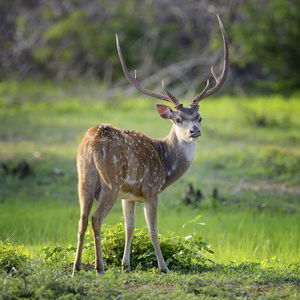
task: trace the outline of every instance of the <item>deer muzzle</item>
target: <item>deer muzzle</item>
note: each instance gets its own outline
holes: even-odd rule
[[[189,131],[189,138],[199,138],[197,137],[201,136],[201,132],[199,128],[197,126],[193,126]]]

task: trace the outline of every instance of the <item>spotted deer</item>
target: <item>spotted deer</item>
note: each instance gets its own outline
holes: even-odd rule
[[[125,246],[122,264],[123,270],[130,271],[130,254],[131,242],[135,226],[135,208],[136,202],[143,202],[148,231],[155,250],[159,269],[163,272],[169,271],[164,259],[159,243],[157,233],[157,219],[158,195],[174,182],[184,175],[192,163],[195,153],[196,141],[201,135],[200,126],[202,118],[199,113],[199,102],[218,91],[224,83],[228,70],[229,52],[226,34],[222,23],[218,15],[217,16],[222,34],[224,46],[224,63],[222,75],[218,78],[211,67],[212,74],[216,82],[215,86],[208,90],[209,80],[201,93],[195,97],[186,109],[162,83],[163,89],[166,95],[160,94],[144,89],[139,83],[136,71],[134,77],[129,73],[122,55],[117,36],[116,37],[117,50],[125,76],[136,89],[148,96],[169,102],[174,105],[174,109],[162,104],[156,105],[158,113],[163,119],[170,120],[173,125],[168,136],[163,139],[157,139],[151,138],[140,132],[119,129],[110,125],[104,124],[90,128],[85,134],[78,150],[77,165],[79,180],[78,186],[81,214],[79,223],[77,251],[73,271],[73,275],[81,269],[81,259],[85,232],[88,224],[88,218],[95,198],[98,202],[97,206],[92,216],[92,226],[95,244],[95,268],[98,273],[104,273],[101,245],[101,227],[104,219],[110,211],[118,198],[122,199],[122,206],[125,224]]]

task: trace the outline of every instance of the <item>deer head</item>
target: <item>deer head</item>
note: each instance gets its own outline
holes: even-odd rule
[[[229,54],[228,43],[225,30],[221,20],[217,14],[217,16],[222,34],[224,46],[224,61],[223,72],[219,78],[214,72],[213,67],[211,67],[211,72],[216,82],[215,86],[209,89],[209,79],[208,79],[205,87],[202,92],[195,97],[191,102],[188,108],[185,108],[178,100],[165,86],[163,80],[161,84],[166,95],[160,94],[143,88],[138,81],[137,71],[135,69],[135,76],[133,77],[128,70],[122,54],[117,35],[116,36],[116,41],[118,53],[124,73],[129,82],[139,91],[148,96],[169,102],[175,106],[173,111],[168,105],[157,105],[157,111],[161,117],[172,121],[178,138],[188,143],[195,141],[201,135],[200,126],[202,118],[199,113],[199,102],[205,98],[217,92],[221,88],[225,81],[228,72]]]

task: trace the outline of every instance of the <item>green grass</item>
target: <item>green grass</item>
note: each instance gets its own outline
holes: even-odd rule
[[[183,223],[196,217],[197,213],[202,213],[201,221],[207,224],[198,228],[199,233],[212,248],[215,254],[207,256],[218,263],[253,261],[258,262],[275,257],[283,266],[300,258],[299,218],[299,214],[263,213],[249,212],[244,210],[232,212],[219,212],[184,209],[177,211],[160,210],[158,218],[158,231],[164,235],[168,229],[182,236],[188,235],[193,230],[191,225],[183,229]],[[76,245],[77,225],[79,218],[79,212],[78,205],[61,203],[58,199],[48,203],[22,203],[18,202],[4,207],[6,211],[1,220],[1,232],[6,234],[2,238],[10,237],[10,241],[16,244],[24,244],[28,250],[36,251],[47,245]],[[118,203],[106,220],[107,224],[115,224],[121,220],[122,212]],[[146,226],[141,205],[138,205],[137,216],[137,228]],[[17,216],[17,223],[12,227],[12,216]],[[63,213],[58,213],[58,207]]]
[[[222,299],[236,299],[243,298],[254,299],[258,298],[263,299],[298,299],[299,291],[293,281],[295,281],[294,266],[281,271],[263,270],[256,264],[242,264],[237,266],[230,266],[223,268],[217,268],[197,274],[180,274],[173,272],[167,275],[158,273],[154,270],[147,272],[137,271],[128,274],[116,269],[109,269],[104,276],[97,276],[92,272],[81,273],[76,278],[68,278],[65,273],[53,268],[51,277],[47,268],[40,267],[22,278],[15,277],[11,280],[6,280],[0,291],[0,295],[5,299],[18,299],[22,298],[43,299],[117,299],[209,299],[215,298]],[[1,294],[1,290],[5,290],[6,294]]]
[[[19,271],[20,276],[2,275],[5,285],[0,290],[0,298],[7,293],[9,299],[18,290],[18,298],[24,293],[36,298],[65,297],[77,294],[81,297],[116,297],[120,295],[124,298],[170,298],[174,299],[204,297],[279,297],[299,298],[299,281],[300,239],[299,235],[300,185],[300,105],[297,95],[289,98],[276,95],[252,98],[223,97],[218,99],[211,98],[201,102],[200,111],[202,118],[202,136],[198,142],[196,156],[192,166],[186,175],[161,195],[158,218],[158,230],[163,235],[170,230],[181,236],[187,236],[193,229],[191,224],[182,229],[183,224],[199,215],[206,226],[198,226],[197,231],[216,254],[206,256],[217,263],[197,274],[186,275],[176,272],[166,275],[161,275],[154,271],[124,274],[114,267],[103,277],[95,277],[94,272],[86,271],[73,280],[69,278],[71,271],[69,266],[38,267],[40,256],[39,249],[45,246],[67,246],[76,242],[79,207],[77,193],[76,151],[84,132],[91,126],[102,123],[110,123],[123,129],[136,129],[154,137],[161,138],[168,134],[171,124],[157,116],[154,100],[138,96],[124,100],[120,94],[115,97],[103,97],[103,89],[92,83],[86,84],[55,86],[48,82],[43,83],[6,81],[0,84],[0,237],[3,241],[8,238],[13,245],[23,244],[33,260],[32,265],[34,270]],[[180,198],[190,182],[204,194],[204,200],[191,206],[184,205]],[[119,222],[122,215],[121,205],[119,201],[104,222],[112,225]],[[14,174],[14,169],[24,160],[28,162],[30,169],[29,174]],[[137,227],[145,227],[142,204],[137,206]],[[218,189],[218,197],[214,198],[212,194],[214,189]],[[46,283],[37,289],[41,281]],[[9,170],[3,170],[3,163]]]

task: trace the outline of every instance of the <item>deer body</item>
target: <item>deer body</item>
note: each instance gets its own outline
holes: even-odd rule
[[[167,96],[151,92],[142,88],[137,80],[137,76],[133,77],[129,74],[117,41],[117,48],[124,72],[128,80],[141,92],[150,96],[171,102],[176,106],[174,110],[165,105],[157,105],[157,111],[161,117],[172,122],[173,126],[168,136],[163,139],[153,139],[140,132],[134,131],[122,130],[107,124],[104,124],[90,128],[85,134],[78,150],[77,159],[77,167],[79,180],[78,188],[81,211],[78,232],[78,243],[73,272],[81,269],[81,258],[83,246],[84,236],[88,223],[88,219],[94,199],[98,200],[98,204],[92,216],[92,223],[95,245],[95,267],[98,273],[104,273],[101,246],[101,227],[104,219],[108,214],[118,198],[122,199],[122,203],[125,225],[126,240],[122,265],[124,270],[130,271],[130,248],[135,225],[135,202],[143,202],[145,215],[148,227],[149,234],[154,247],[159,267],[162,272],[168,272],[168,268],[164,260],[159,244],[157,234],[157,217],[158,195],[169,186],[181,177],[189,168],[194,158],[195,153],[196,141],[201,135],[200,128],[201,120],[198,103],[202,99],[217,91],[223,83],[227,74],[228,56],[228,47],[225,32],[221,22],[218,17],[222,31],[225,48],[225,55],[223,75],[219,78],[211,71],[217,83],[215,87],[207,91],[208,83],[203,91],[193,100],[188,108],[183,107],[173,95],[162,85]]]
[[[161,140],[151,138],[139,132],[135,131],[122,130],[107,124],[91,127],[86,133],[79,147],[78,154],[78,174],[92,173],[98,170],[99,176],[93,179],[92,175],[90,179],[97,182],[98,191],[104,183],[112,189],[113,187],[119,190],[119,198],[125,198],[129,200],[142,200],[153,193],[158,194],[164,190],[170,185],[181,177],[189,168],[193,160],[195,153],[196,140],[190,143],[180,140],[176,135],[174,127],[166,138]]]

